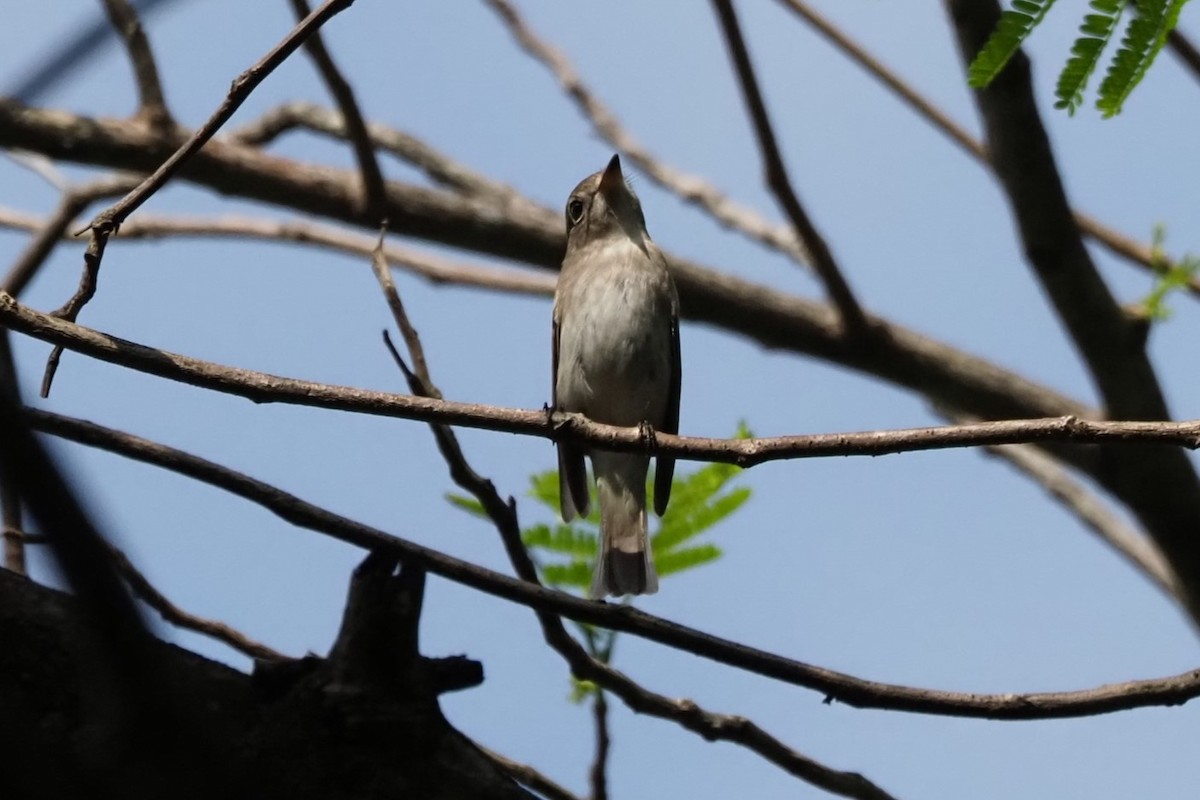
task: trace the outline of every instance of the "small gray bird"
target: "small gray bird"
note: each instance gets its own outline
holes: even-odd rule
[[[604,170],[582,180],[570,195],[565,209],[568,241],[553,308],[553,408],[580,413],[597,422],[629,427],[647,424],[655,431],[678,433],[681,372],[677,293],[661,252],[648,236],[639,200],[625,181],[617,154]],[[584,454],[590,455],[597,483],[601,516],[601,548],[591,590],[592,597],[655,593],[657,580],[647,539],[646,486],[649,456],[590,450],[567,443],[558,444],[561,513],[565,522],[590,511]],[[662,516],[670,498],[674,459],[659,456],[655,481],[655,511]]]

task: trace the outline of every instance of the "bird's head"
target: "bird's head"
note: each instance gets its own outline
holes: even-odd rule
[[[644,218],[638,198],[628,184],[622,172],[619,156],[614,155],[604,170],[587,177],[576,186],[567,201],[565,214],[568,236],[568,248],[581,248],[590,243],[608,240],[614,236],[626,238],[644,249],[647,236]]]

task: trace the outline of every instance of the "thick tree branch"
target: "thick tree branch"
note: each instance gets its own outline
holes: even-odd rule
[[[798,237],[810,254],[813,266],[824,285],[832,303],[838,310],[841,322],[848,334],[862,334],[868,330],[868,320],[854,296],[828,246],[798,199],[787,173],[750,58],[731,0],[714,0],[714,5],[763,157],[766,183],[792,223]]]
[[[1010,202],[1030,265],[1087,365],[1111,416],[1120,419],[1169,419],[1167,405],[1138,330],[1115,301],[1088,254],[1073,219],[1046,132],[1041,123],[1034,98],[1029,60],[1019,52],[989,87],[974,93],[984,121],[993,163]],[[1132,448],[1118,465],[1111,450],[1104,453],[1104,470],[1113,477],[1113,483],[1136,497],[1130,505],[1179,576],[1189,614],[1200,625],[1200,482],[1190,461],[1180,450],[1154,453]],[[959,39],[960,50],[967,61],[979,51],[1000,18],[1000,6],[993,0],[945,0]],[[1142,488],[1152,485],[1172,485],[1172,491],[1147,504]],[[1137,470],[1128,470],[1129,461],[1137,464]]]
[[[319,532],[357,547],[391,553],[430,572],[497,597],[617,631],[626,632],[735,667],[824,693],[828,699],[861,708],[876,708],[955,716],[1011,720],[1075,717],[1157,705],[1178,705],[1200,695],[1200,669],[1165,678],[1106,685],[1077,692],[989,695],[919,689],[874,682],[786,658],[699,632],[628,607],[585,600],[496,573],[353,521],[306,502],[278,488],[187,453],[139,437],[48,412],[24,408],[23,416],[36,430],[178,472],[258,504],[296,526]],[[762,742],[763,732],[747,720],[704,713],[689,701],[674,701],[647,692],[614,669],[599,675],[595,662],[579,647],[584,659],[570,662],[577,675],[600,683],[641,711],[678,720],[688,728],[709,735],[743,736]]]

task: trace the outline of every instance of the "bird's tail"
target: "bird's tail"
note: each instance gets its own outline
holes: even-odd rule
[[[645,485],[649,459],[639,455],[604,453],[593,453],[593,465],[597,483],[601,516],[601,546],[591,590],[592,598],[602,598],[607,595],[650,594],[657,591],[658,582],[647,537],[646,498]]]

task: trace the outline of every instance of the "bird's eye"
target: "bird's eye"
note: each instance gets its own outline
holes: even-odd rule
[[[577,198],[572,198],[569,202],[567,208],[568,219],[572,225],[577,224],[582,220],[584,212],[584,205],[583,201]]]

